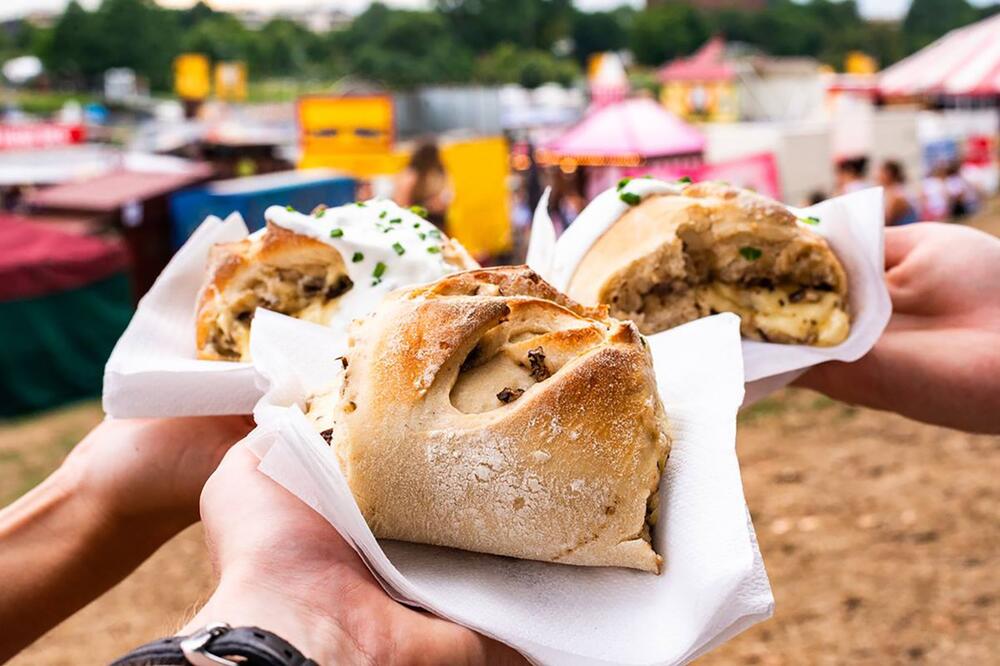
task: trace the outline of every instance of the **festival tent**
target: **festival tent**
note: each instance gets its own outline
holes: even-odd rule
[[[593,109],[577,124],[560,136],[542,146],[537,155],[539,162],[549,164],[569,162],[585,166],[638,166],[650,160],[665,158],[686,158],[694,162],[700,162],[705,145],[705,137],[695,128],[682,121],[651,99],[641,97],[624,100]]]
[[[879,87],[882,94],[889,97],[907,97],[925,95],[964,96],[983,96],[1000,94],[1000,13],[973,24],[953,30],[923,49],[883,71],[880,76]]]
[[[736,71],[726,60],[726,44],[722,37],[716,36],[708,41],[697,51],[689,57],[676,59],[663,66],[658,72],[658,78],[664,83],[679,81],[698,82],[709,82],[730,81],[736,77]]]
[[[120,168],[89,178],[65,183],[31,192],[23,200],[35,213],[57,216],[87,216],[96,219],[103,227],[115,229],[123,236],[131,258],[134,295],[138,297],[146,292],[172,255],[170,213],[167,199],[173,193],[208,180],[213,173],[209,165],[174,158],[168,168],[145,169]]]
[[[9,416],[55,406],[71,400],[99,394],[101,388],[104,364],[118,338],[124,330],[132,313],[128,274],[128,253],[120,241],[68,232],[74,225],[68,220],[53,221],[0,213],[0,338],[5,342],[0,347],[0,416]]]

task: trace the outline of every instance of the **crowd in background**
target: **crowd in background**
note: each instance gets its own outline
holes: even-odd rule
[[[896,160],[889,159],[880,163],[874,181],[868,178],[868,158],[861,157],[841,160],[836,167],[836,195],[849,193],[875,185],[884,187],[885,217],[887,226],[898,226],[920,221],[954,221],[975,213],[981,205],[982,193],[962,174],[961,165],[957,160],[937,163],[919,183],[910,183],[902,163]],[[812,199],[822,200],[822,193],[816,193]]]

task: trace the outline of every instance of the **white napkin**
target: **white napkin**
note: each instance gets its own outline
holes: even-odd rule
[[[123,418],[239,414],[249,413],[262,394],[255,384],[256,373],[251,364],[244,363],[197,360],[194,336],[196,300],[211,247],[217,243],[237,241],[247,237],[248,230],[241,216],[236,212],[223,221],[213,215],[205,220],[176,254],[141,301],[128,327],[116,345],[105,367],[103,398],[104,411],[110,416]]]
[[[747,383],[746,405],[790,383],[810,367],[826,361],[855,361],[867,353],[879,338],[891,315],[891,303],[884,279],[884,214],[881,188],[871,188],[829,200],[804,209],[790,208],[799,217],[813,216],[821,221],[811,229],[824,236],[843,265],[848,278],[849,299],[852,321],[850,334],[844,342],[832,347],[770,343],[742,340],[745,376]],[[560,290],[565,290],[580,261],[603,231],[602,224],[609,214],[617,218],[627,209],[613,189],[595,198],[587,208],[596,207],[589,215],[586,208],[566,233],[556,240],[554,228],[545,208],[541,204],[535,212],[527,263]],[[629,188],[658,188],[660,181],[634,179]],[[648,337],[653,341],[661,333]]]
[[[360,554],[391,596],[405,603],[419,606],[511,645],[538,664],[682,664],[702,654],[771,614],[773,598],[745,503],[735,449],[735,415],[744,393],[737,317],[726,313],[681,326],[650,340],[660,390],[671,426],[673,446],[661,486],[661,521],[653,536],[655,549],[665,557],[665,571],[660,576],[626,569],[578,567],[520,560],[416,544],[376,540],[363,519],[331,451],[297,406],[308,396],[327,387],[340,370],[339,349],[326,330],[261,310],[257,315],[252,354],[258,370],[271,384],[254,413],[260,424],[247,441],[261,459],[260,469],[324,516]]]

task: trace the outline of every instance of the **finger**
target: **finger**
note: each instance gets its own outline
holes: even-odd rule
[[[887,271],[900,264],[916,245],[923,232],[919,225],[907,225],[902,227],[886,228],[884,240],[885,270]]]

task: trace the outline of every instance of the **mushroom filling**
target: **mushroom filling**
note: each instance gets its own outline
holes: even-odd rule
[[[263,307],[279,313],[322,324],[328,320],[336,300],[353,287],[353,283],[346,274],[329,271],[327,267],[317,265],[294,268],[281,268],[264,265],[239,291],[235,300],[220,309],[210,342],[219,355],[230,360],[246,359],[248,352],[250,328],[256,307]]]

